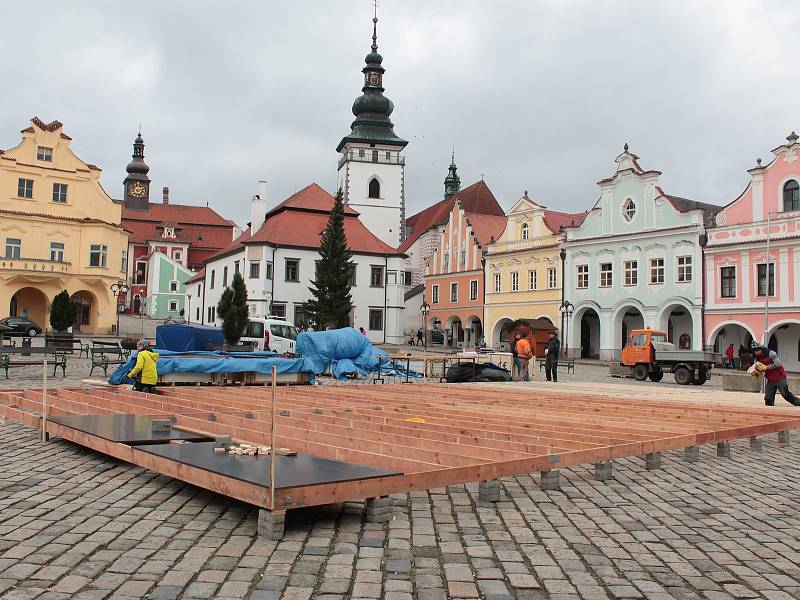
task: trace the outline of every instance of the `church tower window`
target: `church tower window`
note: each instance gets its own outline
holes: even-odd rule
[[[368,194],[369,198],[376,198],[374,199],[380,198],[380,185],[379,181],[374,177],[369,183],[369,187]]]

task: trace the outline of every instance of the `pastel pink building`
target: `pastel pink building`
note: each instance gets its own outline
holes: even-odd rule
[[[755,167],[748,170],[751,180],[742,194],[716,215],[717,227],[708,230],[708,243],[705,250],[705,270],[706,278],[704,328],[706,344],[722,352],[732,343],[737,352],[740,344],[748,346],[753,339],[762,341],[765,331],[770,346],[777,350],[789,370],[800,371],[800,147],[797,136],[793,131],[785,143],[772,151],[776,158],[764,166],[759,158]],[[769,230],[770,248],[767,256],[767,227],[768,215],[771,222]],[[768,299],[769,319],[765,329],[765,311]]]

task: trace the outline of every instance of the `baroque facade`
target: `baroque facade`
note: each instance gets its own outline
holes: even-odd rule
[[[707,227],[720,207],[666,194],[658,185],[659,171],[642,169],[626,144],[624,150],[615,160],[617,167],[613,176],[600,181],[600,198],[579,226],[566,228],[566,258],[565,297],[574,307],[567,334],[570,354],[574,356],[618,360],[629,331],[634,328],[649,327],[664,330],[671,341],[681,348],[701,349],[703,345],[702,326],[702,245]]]
[[[100,185],[100,169],[79,159],[70,148],[71,140],[58,120],[48,124],[34,117],[28,127],[22,130],[22,142],[13,148],[0,152],[0,234],[5,252],[0,260],[0,315],[26,316],[48,330],[50,305],[54,296],[66,289],[77,309],[73,331],[84,333],[110,333],[116,325],[116,302],[110,286],[124,278],[127,270],[127,234],[121,223],[121,209]]]
[[[797,135],[793,131],[783,144],[773,149],[774,159],[764,166],[760,160],[749,170],[750,180],[744,192],[716,215],[716,227],[710,230],[705,255],[706,294],[705,321],[706,344],[722,352],[732,343],[737,351],[740,344],[747,346],[753,340],[766,343],[779,352],[788,369],[795,371],[800,370],[800,161],[800,146]],[[769,235],[769,254],[766,248]]]
[[[506,213],[507,225],[497,240],[489,244],[486,259],[486,300],[485,315],[487,346],[497,349],[508,349],[507,328],[512,321],[519,319],[545,319],[559,328],[562,281],[562,262],[560,255],[564,235],[562,227],[580,225],[586,213],[575,214],[552,211],[530,199],[526,191],[524,196]]]

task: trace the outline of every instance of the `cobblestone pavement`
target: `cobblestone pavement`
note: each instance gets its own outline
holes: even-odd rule
[[[364,598],[442,600],[448,598],[594,600],[609,598],[688,599],[764,598],[778,600],[800,598],[800,523],[797,500],[800,492],[796,436],[790,448],[778,448],[775,435],[766,438],[763,452],[752,452],[747,441],[733,442],[731,458],[716,458],[713,446],[703,446],[699,463],[686,463],[678,452],[665,454],[661,470],[647,471],[638,457],[614,462],[614,481],[594,482],[590,468],[578,467],[563,471],[561,491],[540,491],[537,475],[502,479],[501,501],[493,505],[477,502],[477,484],[394,496],[394,518],[389,524],[366,524],[359,503],[290,512],[283,542],[257,540],[254,508],[58,440],[42,445],[33,430],[9,423],[0,427],[0,594],[3,599],[103,599],[248,598],[252,600]]]

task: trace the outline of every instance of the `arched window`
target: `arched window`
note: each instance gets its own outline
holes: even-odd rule
[[[521,227],[521,239],[524,240],[528,240],[529,238],[529,227],[527,223],[524,223]]]
[[[380,185],[379,181],[374,177],[370,182],[368,192],[369,198],[380,198]]]
[[[785,212],[794,211],[800,211],[800,185],[797,180],[790,180],[783,186],[783,209]]]

